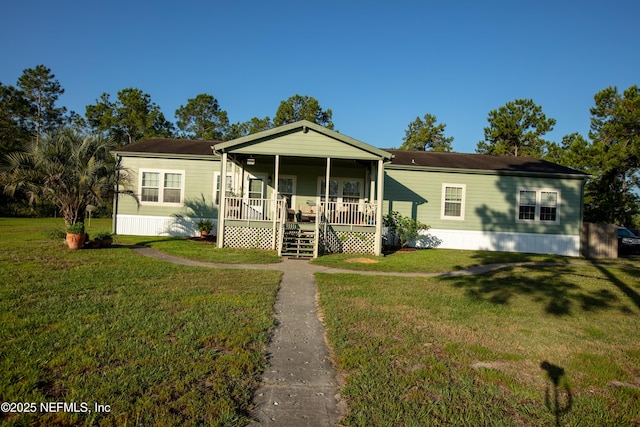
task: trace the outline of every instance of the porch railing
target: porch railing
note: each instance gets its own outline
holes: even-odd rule
[[[283,211],[286,206],[284,200],[278,200],[258,198],[251,198],[247,199],[240,197],[226,197],[225,219],[236,220],[259,221],[267,221],[280,220]]]
[[[354,225],[375,226],[377,215],[377,204],[362,202],[327,202],[321,201],[319,213],[323,216],[322,220],[330,224],[339,225]]]
[[[316,201],[318,208],[313,216],[302,214],[307,220],[312,221],[317,219],[321,222],[336,225],[352,225],[375,226],[376,222],[378,205],[366,202],[332,202]],[[285,200],[261,199],[247,199],[240,197],[226,197],[225,219],[252,221],[279,221],[286,209]],[[319,220],[316,216],[320,216]]]

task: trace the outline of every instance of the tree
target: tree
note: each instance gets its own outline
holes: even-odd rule
[[[120,145],[130,144],[142,139],[154,137],[169,137],[173,135],[173,125],[166,120],[158,105],[151,102],[150,96],[135,88],[126,88],[117,93],[117,102],[111,102],[109,94],[103,93],[95,105],[86,106],[86,116],[88,125],[95,131],[105,133]]]
[[[27,194],[31,203],[40,200],[48,201],[59,208],[67,226],[83,221],[86,209],[89,204],[97,205],[113,192],[117,183],[123,183],[128,177],[118,161],[109,152],[115,147],[114,143],[101,137],[83,137],[69,128],[47,137],[44,141],[31,141],[24,152],[15,152],[8,155],[9,168],[0,175],[0,182],[7,194],[11,195],[17,190],[21,189]]]
[[[181,106],[176,110],[177,126],[184,134],[188,138],[203,140],[222,140],[228,131],[229,123],[227,112],[220,109],[217,99],[211,95],[207,94],[199,94],[194,98],[188,99],[186,106]]]
[[[307,96],[303,96],[296,94],[285,101],[281,101],[277,111],[273,122],[275,126],[280,126],[302,120],[307,120],[333,130],[332,113],[331,109],[322,110],[318,102],[315,98]]]
[[[30,134],[26,119],[30,116],[30,106],[25,97],[23,92],[11,86],[5,86],[0,83],[0,163],[4,163],[4,155],[21,149],[30,140]]]
[[[597,93],[594,98],[595,106],[591,108],[591,124],[589,137],[592,141],[593,162],[592,177],[585,190],[585,199],[589,198],[589,202],[585,208],[585,218],[593,222],[602,222],[622,224],[631,224],[639,209],[637,192],[639,185],[640,151],[640,89],[635,84],[620,94],[616,87],[609,87]]]
[[[576,132],[564,136],[560,144],[550,143],[544,159],[551,162],[576,169],[589,173],[594,164],[594,154],[591,143],[580,134]]]
[[[55,107],[59,96],[63,94],[64,90],[51,71],[51,70],[43,65],[39,65],[32,69],[25,69],[18,80],[18,85],[31,107],[27,120],[27,124],[30,130],[34,135],[36,139],[40,138],[42,134],[52,132],[64,125],[65,121],[66,107]]]
[[[451,143],[454,137],[444,137],[445,124],[437,124],[436,116],[429,114],[425,114],[423,119],[417,117],[415,121],[411,122],[405,132],[404,142],[399,149],[406,150],[431,151],[448,152],[452,151]]]
[[[229,130],[224,139],[226,140],[230,140],[242,137],[263,131],[270,129],[273,127],[270,117],[268,116],[262,119],[255,117],[246,122],[240,123],[240,122],[230,125]]]
[[[530,99],[518,99],[490,112],[488,118],[489,126],[484,128],[485,141],[478,142],[476,152],[482,154],[498,155],[529,156],[540,158],[544,157],[550,143],[541,137],[551,131],[556,123],[555,119],[546,117],[541,108]]]

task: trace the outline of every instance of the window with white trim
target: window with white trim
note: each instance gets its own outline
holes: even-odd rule
[[[295,176],[279,176],[278,181],[278,194],[286,199],[287,203],[287,208],[291,209],[294,206],[293,202],[293,198],[295,193],[296,181]]]
[[[339,195],[339,183],[337,179],[331,178],[329,182],[329,202],[337,202]],[[319,193],[321,200],[324,201],[326,192],[326,181],[323,177],[320,182],[320,186]]]
[[[335,178],[331,177],[329,183],[329,201],[341,203],[358,203],[363,197],[364,180],[349,178]],[[326,182],[325,178],[320,178],[318,190],[321,200],[325,199]]]
[[[560,191],[553,189],[520,189],[518,192],[517,221],[522,222],[559,223]]]
[[[221,176],[221,172],[214,172],[214,200],[216,205],[219,205],[220,201]],[[230,173],[227,174],[225,196],[230,198],[233,194],[233,190],[234,186],[233,181],[233,175]]]
[[[462,184],[445,184],[442,185],[442,204],[441,219],[464,220],[465,206],[466,185]]]
[[[184,171],[141,170],[140,171],[140,186],[139,191],[141,204],[156,204],[179,205],[183,203],[184,187]]]

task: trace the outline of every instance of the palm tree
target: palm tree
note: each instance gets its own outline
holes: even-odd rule
[[[24,151],[11,153],[6,156],[8,167],[0,176],[0,183],[8,194],[13,194],[18,190],[23,191],[28,197],[30,203],[40,200],[47,200],[60,209],[67,227],[82,222],[88,205],[96,205],[112,196],[116,190],[116,185],[125,183],[128,174],[122,168],[120,162],[109,153],[116,146],[113,142],[101,137],[83,136],[71,129],[65,129],[60,132],[46,137],[42,140],[31,142]]]

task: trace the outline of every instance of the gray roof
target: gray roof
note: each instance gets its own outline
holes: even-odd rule
[[[587,176],[583,172],[532,157],[496,156],[471,154],[398,150],[383,150],[393,155],[390,165],[399,167],[420,168],[477,170],[527,173],[556,174],[582,176]],[[215,157],[211,147],[224,142],[209,140],[197,140],[158,138],[151,138],[113,150],[118,153],[130,153],[174,155],[191,155],[199,157]]]
[[[222,142],[218,141],[202,140],[172,139],[168,138],[151,138],[113,150],[118,153],[138,153],[161,154],[177,154],[182,155],[213,156],[213,151],[211,147]]]
[[[432,168],[478,170],[531,173],[577,175],[587,175],[580,171],[552,163],[538,158],[518,156],[498,156],[475,154],[465,154],[455,153],[397,150],[386,150],[394,155],[390,165]]]

